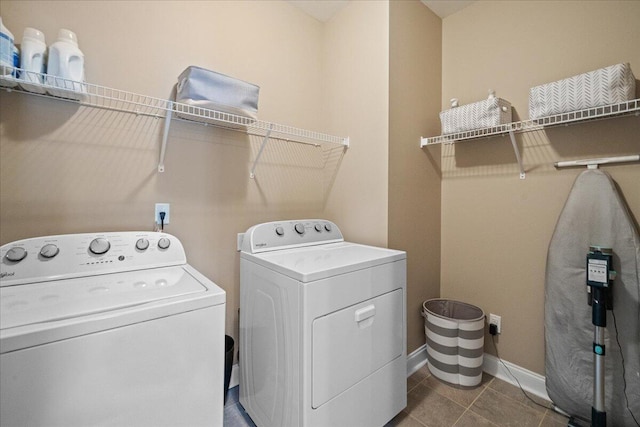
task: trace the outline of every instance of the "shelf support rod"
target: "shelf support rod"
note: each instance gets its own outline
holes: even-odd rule
[[[269,139],[271,133],[273,129],[273,123],[271,123],[269,129],[264,137],[264,138],[258,153],[251,169],[250,176],[251,180],[255,178],[255,170],[258,162]]]
[[[600,158],[579,160],[569,161],[565,161],[555,162],[554,165],[555,168],[571,167],[580,166],[584,166],[597,168],[598,165],[612,163],[621,163],[640,162],[640,154],[635,154],[637,155],[633,155],[614,157]]]
[[[158,167],[158,172],[163,173],[165,168],[164,166],[164,162],[166,151],[166,147],[168,138],[169,130],[172,118],[173,110],[173,102],[168,100],[167,106],[167,110],[165,118],[164,128],[161,149],[159,162]]]
[[[515,131],[511,130],[507,133],[509,133],[510,138],[519,167],[520,171],[520,179],[525,179],[526,175],[524,170],[522,161],[515,137]]]

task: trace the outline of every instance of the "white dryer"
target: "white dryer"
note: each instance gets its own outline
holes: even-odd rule
[[[334,223],[324,220],[299,220],[265,223],[251,227],[244,235],[241,246],[240,273],[240,402],[258,427],[368,427],[383,426],[406,406],[406,252],[345,242],[339,229]]]
[[[223,407],[225,292],[186,263],[185,252],[179,240],[168,234],[148,232],[61,235],[21,240],[2,246],[0,268],[0,426],[222,426]]]

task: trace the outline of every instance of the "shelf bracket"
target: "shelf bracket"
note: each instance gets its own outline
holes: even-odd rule
[[[269,139],[271,133],[273,129],[273,123],[271,123],[269,127],[269,129],[264,137],[264,138],[252,167],[251,170],[250,174],[250,178],[253,179],[255,178],[255,170],[258,162]]]
[[[168,138],[169,130],[172,118],[173,110],[173,102],[168,100],[167,106],[167,110],[165,118],[164,128],[162,142],[158,167],[158,172],[163,173],[165,168],[164,166],[164,162],[166,151],[166,147]]]
[[[522,161],[515,137],[515,132],[512,130],[508,131],[510,138],[519,167],[520,171],[520,179],[525,179],[526,175],[524,170]]]

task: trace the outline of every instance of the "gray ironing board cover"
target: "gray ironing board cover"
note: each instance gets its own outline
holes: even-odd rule
[[[546,268],[545,299],[545,356],[546,384],[548,395],[557,406],[572,415],[590,419],[593,400],[594,362],[592,347],[594,332],[591,317],[591,308],[587,303],[587,292],[585,266],[587,253],[591,245],[613,248],[613,269],[618,272],[612,289],[616,322],[621,346],[616,342],[613,313],[607,312],[605,371],[605,400],[608,426],[636,426],[626,406],[621,352],[624,357],[624,367],[628,404],[636,419],[640,420],[640,283],[640,241],[637,225],[611,177],[605,172],[598,170],[588,170],[581,173],[576,180],[559,218],[549,246]]]

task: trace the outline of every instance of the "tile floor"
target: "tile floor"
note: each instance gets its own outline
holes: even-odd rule
[[[568,419],[549,408],[551,402],[532,396],[534,400],[544,406],[538,406],[525,397],[519,388],[484,373],[482,382],[477,388],[469,389],[455,388],[433,377],[425,366],[411,376],[407,381],[408,397],[408,406],[385,427],[442,427],[457,426],[461,427],[484,426],[553,427],[567,426]]]
[[[440,381],[431,375],[425,365],[407,380],[408,406],[384,427],[447,427],[451,426],[466,427],[496,426],[549,427],[567,426],[568,419],[549,408],[550,403],[534,396],[535,400],[544,406],[538,406],[527,399],[518,388],[506,382],[485,374],[481,385],[473,389],[456,388]],[[256,427],[238,401],[238,387],[229,390],[224,412],[224,427]]]

